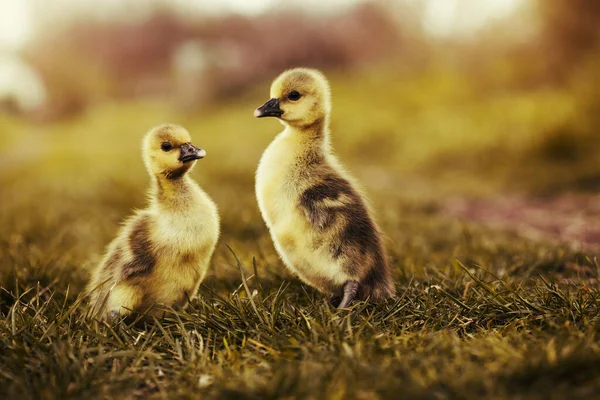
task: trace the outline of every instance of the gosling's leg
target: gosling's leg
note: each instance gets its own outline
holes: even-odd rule
[[[356,281],[348,281],[344,284],[343,291],[343,297],[341,302],[337,308],[339,309],[343,308],[347,308],[350,304],[355,298],[358,292],[359,287],[359,283]]]

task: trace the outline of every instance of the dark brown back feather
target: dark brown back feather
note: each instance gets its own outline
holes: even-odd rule
[[[122,277],[126,279],[142,275],[147,275],[151,273],[156,264],[156,259],[150,238],[150,219],[146,216],[141,216],[134,224],[132,230],[129,235],[129,245],[134,258],[123,266]]]

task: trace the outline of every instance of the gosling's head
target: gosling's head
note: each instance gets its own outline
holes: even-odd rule
[[[150,130],[143,141],[143,149],[144,161],[149,171],[156,176],[163,176],[168,179],[176,179],[181,177],[192,168],[196,160],[201,159],[207,154],[204,150],[192,144],[190,135],[187,130],[180,126],[172,124],[165,124],[154,127]]]
[[[271,99],[255,110],[254,116],[259,118],[266,117],[276,117],[283,123],[300,129],[315,125],[326,120],[331,110],[331,100],[330,89],[327,79],[319,70],[304,68],[296,68],[284,72],[275,79],[271,86],[270,93]]]

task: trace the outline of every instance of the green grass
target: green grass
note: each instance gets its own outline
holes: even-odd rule
[[[550,180],[538,172],[555,163],[553,150],[542,139],[573,110],[564,92],[497,95],[483,102],[454,79],[395,80],[384,92],[372,93],[370,88],[382,86],[380,73],[374,73],[359,81],[350,75],[333,75],[335,148],[371,196],[384,232],[399,296],[385,304],[356,303],[351,312],[339,312],[330,306],[326,298],[289,276],[275,252],[254,200],[253,174],[261,152],[279,128],[275,122],[252,119],[252,109],[267,97],[267,89],[252,92],[226,104],[214,105],[194,115],[184,115],[159,102],[97,106],[75,120],[39,125],[11,119],[0,120],[8,138],[0,143],[0,398],[309,398],[313,399],[444,398],[591,398],[600,394],[600,267],[593,251],[577,252],[567,245],[527,240],[517,234],[455,220],[443,212],[443,203],[456,194],[490,194],[504,190],[515,165],[528,171],[539,185]],[[218,203],[222,216],[222,236],[198,299],[174,319],[157,320],[144,326],[94,321],[86,316],[83,291],[90,273],[122,220],[135,207],[143,207],[147,178],[139,154],[141,136],[152,125],[168,121],[187,125],[195,142],[209,152],[192,174]],[[563,161],[562,169],[590,172],[588,160]],[[497,168],[493,161],[507,156],[528,161]],[[545,107],[563,110],[546,118]],[[517,184],[513,190],[530,190]]]

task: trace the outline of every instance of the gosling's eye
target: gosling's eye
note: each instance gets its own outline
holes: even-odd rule
[[[294,90],[288,94],[288,99],[294,101],[296,101],[300,99],[301,98],[301,94],[297,91]]]
[[[170,142],[163,142],[161,145],[161,149],[166,152],[170,151],[173,147]]]

